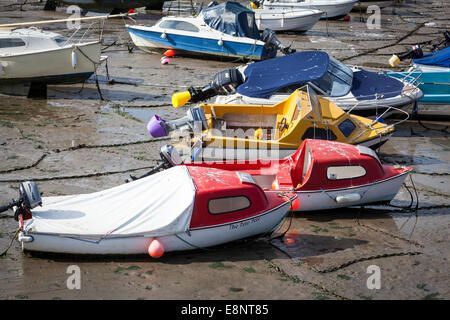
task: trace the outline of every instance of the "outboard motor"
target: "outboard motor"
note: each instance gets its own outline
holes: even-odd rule
[[[171,121],[167,121],[163,119],[156,115],[153,116],[148,123],[147,126],[148,131],[153,138],[156,138],[168,136],[170,132],[179,129],[181,130],[186,129],[195,132],[207,129],[207,122],[205,114],[203,109],[199,107],[195,107],[189,109],[186,116],[176,120]]]
[[[261,38],[261,40],[265,43],[264,47],[269,49],[270,50],[279,50],[284,54],[288,54],[296,52],[296,50],[295,49],[291,49],[290,46],[286,47],[279,41],[275,34],[275,32],[267,28],[263,31]]]
[[[183,163],[182,159],[177,151],[174,146],[170,145],[164,145],[160,147],[160,155],[162,162],[158,164],[153,168],[142,176],[138,177],[130,175],[130,179],[126,180],[127,183],[131,181],[137,180],[146,177],[155,173]]]
[[[250,5],[252,9],[256,9],[260,8],[261,4],[262,6],[263,0],[253,0],[255,1],[251,1],[250,4]]]
[[[390,58],[389,62],[392,67],[394,67],[399,64],[401,60],[408,59],[415,59],[423,57],[423,52],[422,48],[418,45],[411,46],[411,50],[403,53],[395,54]]]
[[[228,94],[234,92],[236,88],[244,82],[242,73],[236,68],[225,70],[216,74],[213,79],[208,85],[201,88],[190,87],[187,91],[173,94],[172,99],[172,103],[175,108],[185,105],[189,101],[194,103],[208,99],[219,94]]]
[[[39,205],[42,205],[42,201],[41,196],[36,183],[32,181],[21,182],[19,188],[19,200],[14,200],[8,204],[0,207],[0,212],[3,212],[13,208],[13,207],[17,207],[14,213],[14,218],[17,222],[20,219],[26,220],[31,218],[31,210]]]

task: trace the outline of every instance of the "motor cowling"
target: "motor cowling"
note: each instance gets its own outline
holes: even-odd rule
[[[263,31],[261,38],[261,40],[265,43],[264,47],[269,49],[270,50],[279,50],[284,54],[288,54],[296,52],[296,50],[289,47],[288,45],[287,47],[282,44],[276,36],[274,31],[271,30],[267,28]]]

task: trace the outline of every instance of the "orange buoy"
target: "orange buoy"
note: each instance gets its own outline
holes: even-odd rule
[[[300,202],[299,198],[297,198],[292,202],[292,206],[291,210],[293,211],[296,211],[300,206]]]
[[[170,50],[166,50],[163,55],[167,57],[171,57],[175,56],[175,52],[174,51],[169,49]]]
[[[148,249],[148,253],[151,257],[156,258],[157,258],[161,257],[164,253],[164,247],[162,243],[155,238],[151,241],[149,246]]]
[[[351,17],[349,15],[345,15],[347,16],[344,16],[343,20],[346,21],[350,21]]]

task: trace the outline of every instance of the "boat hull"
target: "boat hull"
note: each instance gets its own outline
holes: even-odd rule
[[[244,148],[225,148],[208,145],[207,147],[202,148],[199,154],[195,159],[197,161],[222,161],[239,160],[276,159],[285,158],[292,155],[293,153],[297,151],[298,145],[294,148],[283,148],[278,146],[274,143],[270,149]],[[392,131],[386,134],[382,134],[378,137],[371,139],[362,141],[357,144],[376,150],[389,140],[393,133]],[[181,145],[180,150],[185,149]]]
[[[301,191],[294,192],[297,196],[299,200],[299,206],[296,211],[314,211],[341,208],[352,206],[366,205],[376,203],[389,202],[394,198],[406,178],[409,171],[405,171],[404,173],[388,179],[365,185],[333,190]],[[358,195],[359,200],[339,201],[339,198],[343,199],[347,198],[351,199],[353,195]]]
[[[60,49],[44,51],[35,53],[30,53],[7,56],[0,57],[1,70],[0,79],[0,84],[33,83],[60,84],[58,83],[75,83],[83,81],[91,76],[100,62],[101,46],[99,42],[92,42],[74,46],[64,47]],[[75,58],[76,64],[74,68],[72,61],[72,52],[75,51]]]
[[[163,244],[165,252],[189,250],[214,246],[268,232],[276,228],[289,211],[290,202],[286,202],[281,205],[268,211],[249,218],[224,224],[192,229],[187,233],[157,237],[158,241]],[[92,241],[85,239],[78,238],[53,234],[46,234],[29,232],[25,235],[32,237],[32,242],[22,242],[22,249],[25,251],[32,251],[73,254],[117,255],[136,254],[147,254],[150,243],[155,238],[151,235],[142,235],[122,237],[109,237],[99,241]],[[24,234],[20,234],[19,239],[23,238]]]
[[[450,104],[450,71],[415,71],[413,72],[390,72],[385,74],[398,78],[402,78],[406,76],[410,76],[415,79],[419,77],[420,81],[419,88],[424,94],[423,98],[417,100],[421,103],[442,104]]]
[[[351,0],[343,2],[339,3],[332,3],[328,4],[325,2],[314,2],[310,1],[306,2],[272,2],[265,1],[263,6],[267,9],[285,9],[289,10],[308,9],[316,9],[324,12],[321,17],[321,19],[333,18],[337,19],[343,17],[349,13],[352,9],[356,2],[356,0]]]
[[[306,14],[302,11],[284,12],[284,10],[259,10],[255,10],[255,19],[259,30],[263,30],[267,28],[276,31],[294,31],[303,32],[308,30],[312,28],[319,20],[323,13],[319,12],[313,12]]]
[[[262,43],[258,44],[256,39],[251,43],[233,41],[223,38],[212,38],[189,36],[187,35],[156,31],[128,26],[129,34],[136,46],[145,51],[150,52],[157,50],[163,50],[172,49],[185,54],[219,57],[240,58],[251,60],[260,60],[275,56],[276,52],[271,52],[264,48]]]

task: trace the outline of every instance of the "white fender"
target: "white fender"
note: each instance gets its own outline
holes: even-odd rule
[[[77,65],[77,58],[75,50],[73,50],[72,53],[72,67],[75,69]]]
[[[163,33],[162,33],[160,37],[163,39],[165,39],[167,37],[165,32]]]
[[[218,42],[219,47],[220,46],[223,46],[223,41],[221,38]]]
[[[3,68],[1,62],[0,65],[0,79],[2,75],[2,70]]]
[[[358,201],[361,199],[361,195],[358,193],[352,193],[350,194],[340,195],[336,197],[335,201],[338,203],[349,203]]]
[[[25,235],[21,232],[18,237],[19,242],[27,242],[25,243],[33,242],[34,238],[30,235]]]

